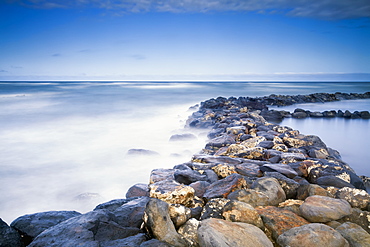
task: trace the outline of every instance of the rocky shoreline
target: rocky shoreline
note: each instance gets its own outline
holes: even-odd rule
[[[201,103],[199,109],[190,116],[187,122],[187,128],[204,128],[208,130],[208,142],[200,154],[195,154],[189,162],[177,165],[170,169],[155,169],[151,172],[149,184],[135,184],[126,192],[126,199],[117,199],[98,205],[93,211],[83,214],[73,211],[53,211],[21,216],[8,225],[0,219],[0,246],[88,246],[99,247],[122,246],[304,246],[370,246],[370,196],[365,189],[368,178],[358,176],[348,164],[341,160],[339,152],[328,147],[317,136],[300,134],[297,130],[275,124],[289,114],[267,108],[272,105],[283,106],[297,103],[320,102],[370,98],[370,92],[362,94],[326,93],[292,96],[276,95],[254,98],[247,97],[211,99]],[[298,113],[313,117],[306,111],[297,109],[290,117],[297,117]],[[332,117],[333,113],[322,117]],[[336,111],[335,117],[340,117]]]

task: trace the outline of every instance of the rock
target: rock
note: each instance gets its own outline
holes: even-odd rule
[[[277,172],[282,174],[289,178],[293,178],[297,176],[298,176],[297,172],[288,165],[284,164],[266,164],[262,166],[261,165],[260,170],[263,172]]]
[[[264,154],[264,150],[266,149],[259,147],[256,147],[252,148],[248,148],[241,151],[236,154],[239,157],[247,159],[259,160],[263,160]]]
[[[370,115],[369,111],[361,111],[360,113],[360,117],[364,119],[370,119]]]
[[[14,229],[9,226],[0,218],[0,246],[3,247],[22,247],[23,245],[20,234]]]
[[[281,208],[286,209],[284,210],[289,210],[298,215],[300,215],[300,209],[299,209],[301,205],[302,205],[304,201],[300,200],[289,199],[281,203],[279,203],[278,207]]]
[[[191,210],[188,208],[182,205],[178,204],[172,204],[170,205],[169,206],[169,212],[171,219],[174,224],[176,228],[178,228],[190,219],[191,215]]]
[[[210,183],[205,181],[198,181],[191,183],[189,186],[193,188],[195,192],[195,194],[194,195],[200,198],[202,198],[208,187],[209,187]]]
[[[151,184],[165,180],[173,180],[175,179],[174,175],[175,171],[174,169],[165,169],[161,168],[159,169],[154,169],[151,171],[150,178],[150,184]]]
[[[173,135],[170,137],[170,141],[186,141],[195,140],[198,138],[194,135],[189,133],[184,133],[186,134],[177,134]]]
[[[198,228],[200,223],[201,222],[193,218],[191,218],[183,225],[178,229],[178,233],[183,236],[184,239],[188,242],[188,246],[194,247],[199,246],[199,242],[197,232],[198,234]]]
[[[224,178],[234,173],[236,173],[234,165],[224,164],[220,164],[213,167],[212,166],[212,170],[218,175],[218,178]]]
[[[11,223],[11,227],[17,230],[22,236],[22,241],[27,245],[37,236],[42,232],[47,229],[60,223],[68,219],[81,215],[82,214],[75,211],[51,211],[47,212],[43,212],[32,214],[25,215],[20,217],[16,219]]]
[[[363,247],[370,246],[370,234],[363,229],[363,228],[358,225],[354,223],[348,222],[346,222],[336,228],[336,232],[337,231],[349,242],[350,246]]]
[[[157,240],[158,239],[151,239],[151,240],[144,242],[139,246],[142,247],[173,247],[173,245],[171,245],[165,242]]]
[[[276,206],[281,202],[285,201],[286,200],[286,196],[284,191],[280,185],[277,179],[273,178],[269,178],[263,177],[265,178],[260,178],[255,181],[252,185],[251,188],[256,190],[257,191],[265,193],[268,197],[269,199],[268,203],[271,205],[276,205]]]
[[[315,195],[323,196],[332,197],[329,192],[320,186],[316,184],[304,184],[299,187],[297,191],[297,199],[301,200],[305,200],[307,197]]]
[[[129,198],[141,196],[149,196],[149,191],[148,184],[138,183],[129,188],[126,194],[126,198]]]
[[[364,190],[363,190],[352,188],[345,187],[339,190],[338,190],[336,194],[336,198],[343,199],[347,201],[351,204],[352,207],[354,207],[362,209],[366,209],[370,203],[370,195]]]
[[[311,222],[318,222],[323,223],[339,219],[350,214],[351,214],[351,208],[350,204],[346,201],[341,199],[336,199],[328,197],[314,195],[316,196],[311,196],[305,199],[304,203],[300,207],[300,211],[302,216],[306,219]]]
[[[188,185],[194,182],[199,181],[203,181],[207,180],[207,177],[205,175],[201,175],[198,171],[195,171],[191,169],[185,170],[180,170],[176,169],[174,175],[175,180],[180,183]]]
[[[244,189],[242,190],[237,190],[229,194],[227,198],[231,200],[235,200],[247,203],[254,207],[260,206],[264,206],[268,205],[269,201],[269,198],[267,194],[251,189]]]
[[[204,195],[202,196],[208,200],[212,198],[225,198],[232,192],[236,190],[241,189],[246,187],[246,182],[242,175],[236,174],[232,174],[227,177],[216,182],[210,185]]]
[[[99,247],[115,247],[120,246],[135,247],[139,246],[144,242],[146,241],[146,236],[144,233],[140,233],[136,235],[122,239],[113,240],[109,241],[104,241],[100,243]]]
[[[355,188],[353,185],[347,182],[340,178],[330,175],[332,176],[327,176],[319,177],[316,182],[317,182],[318,185],[325,186],[333,186],[339,188],[347,187],[351,188]]]
[[[366,211],[363,211],[357,208],[353,208],[351,214],[342,218],[339,220],[338,220],[340,223],[351,222],[356,224],[360,226],[366,231],[370,234],[370,212]]]
[[[281,122],[283,118],[283,114],[279,111],[275,110],[265,110],[261,111],[261,116],[265,118],[266,121],[271,122],[279,123]]]
[[[257,147],[261,147],[265,149],[270,149],[275,145],[273,141],[264,141],[260,142],[257,146]]]
[[[246,223],[234,222],[229,222],[224,220],[211,218],[201,222],[198,231],[198,237],[200,246],[215,246],[213,247],[220,246],[247,247],[272,247],[273,245],[263,232],[262,230],[255,226]]]
[[[262,229],[264,228],[262,220],[257,211],[249,204],[243,202],[237,201],[230,201],[224,206],[222,214],[223,218],[226,220],[234,222],[241,222],[251,224],[256,226]]]
[[[71,218],[45,230],[34,239],[29,246],[32,247],[38,247],[77,246],[86,246],[99,247],[101,242],[109,241],[119,239],[121,239],[138,234],[141,231],[137,228],[131,227],[121,227],[115,220],[115,216],[107,210],[97,210],[75,217]]]
[[[113,213],[116,217],[116,222],[120,225],[124,227],[135,227],[140,228],[143,222],[142,218],[143,218],[145,208],[150,199],[149,197],[140,197],[136,199],[126,203],[121,206],[115,210],[114,209]]]
[[[169,205],[165,202],[157,199],[151,198],[148,203],[145,210],[144,221],[146,226],[154,237],[159,240],[167,243],[171,245],[180,247],[187,246],[186,241],[182,237],[182,236],[177,233],[174,225],[171,220],[169,213]]]
[[[186,206],[187,205],[191,204],[194,198],[194,194],[195,192],[193,188],[192,187],[177,183],[178,182],[165,180],[149,185],[150,191],[150,197],[159,199],[164,201],[170,204],[181,204]]]
[[[257,207],[256,210],[260,215],[263,221],[264,225],[271,234],[272,237],[275,241],[279,235],[292,228],[301,226],[309,223],[308,221],[289,210],[286,210],[281,208],[270,206],[265,207]]]
[[[262,172],[260,170],[260,166],[256,164],[252,163],[241,163],[243,164],[239,164],[235,165],[235,171],[239,174],[243,176],[254,177],[260,177],[262,176]]]
[[[127,153],[127,155],[134,156],[156,156],[160,154],[156,152],[151,150],[141,149],[129,149]]]
[[[115,199],[108,202],[102,203],[95,207],[94,211],[97,210],[101,209],[105,209],[112,212],[123,205],[124,204],[136,199],[138,199],[135,197],[131,197],[133,198],[121,199]]]
[[[207,143],[205,148],[208,149],[212,150],[216,150],[222,147],[229,146],[230,144],[234,144],[236,142],[234,138],[229,135],[223,135],[218,137],[217,137],[211,140]]]
[[[222,214],[224,206],[230,201],[229,199],[221,198],[216,198],[209,200],[203,208],[200,219],[203,220],[209,218],[218,218],[222,219],[223,218]]]
[[[292,115],[293,118],[297,118],[300,119],[308,117],[308,114],[305,112],[294,112]]]
[[[313,148],[308,150],[308,156],[312,158],[324,159],[328,158],[329,154],[327,150],[323,148]]]
[[[277,242],[280,246],[293,247],[309,246],[312,247],[323,247],[321,246],[330,247],[349,247],[347,240],[338,232],[332,228],[326,225],[317,223],[313,223],[293,228],[285,232],[277,238]]]
[[[286,198],[291,199],[291,198],[295,198],[297,193],[297,190],[300,186],[300,184],[292,179],[288,178],[280,173],[276,172],[265,172],[265,177],[271,177],[277,179],[279,183],[284,191],[286,195]]]
[[[310,114],[310,117],[319,118],[324,116],[324,114],[320,112],[316,112],[318,111],[314,112],[310,112],[309,116]]]

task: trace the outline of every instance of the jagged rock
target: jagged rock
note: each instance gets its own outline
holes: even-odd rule
[[[303,246],[318,247],[323,247],[321,246],[330,247],[349,247],[347,240],[338,232],[332,228],[326,225],[317,223],[313,223],[293,228],[285,232],[278,237],[277,242],[280,246],[299,247]]]
[[[351,222],[361,226],[363,229],[369,233],[370,233],[370,212],[366,211],[363,211],[357,208],[353,208],[351,214],[342,218],[338,220],[338,222],[343,223],[347,222]]]
[[[298,176],[297,172],[288,165],[284,164],[266,164],[262,166],[261,165],[260,170],[263,172],[277,172],[282,174],[289,178],[293,178],[297,176]]]
[[[370,246],[370,234],[363,229],[363,228],[358,225],[354,223],[348,222],[346,222],[336,228],[336,232],[337,231],[349,242],[350,246],[363,247]]]
[[[343,199],[349,202],[353,208],[354,207],[364,209],[366,209],[370,203],[370,195],[364,190],[363,190],[352,188],[345,187],[337,191],[336,196],[338,198]]]
[[[272,206],[268,206],[266,207],[257,207],[256,210],[260,215],[263,221],[264,225],[271,234],[272,238],[275,240],[283,233],[288,230],[294,227],[302,226],[310,223],[304,219],[291,211],[276,207]]]
[[[123,205],[124,204],[136,199],[138,198],[136,197],[131,197],[133,198],[121,199],[116,199],[100,204],[95,207],[94,211],[97,210],[101,209],[105,209],[112,212]]]
[[[212,198],[225,198],[232,192],[236,190],[241,189],[246,187],[246,182],[242,175],[236,174],[232,174],[227,177],[216,182],[210,185],[204,195],[202,196],[208,200]]]
[[[193,188],[195,192],[195,194],[194,195],[200,198],[202,198],[208,187],[209,187],[210,183],[206,181],[198,181],[191,183],[189,186]]]
[[[268,197],[269,198],[268,202],[270,205],[274,205],[276,206],[281,202],[285,201],[286,200],[286,196],[284,191],[280,185],[277,179],[273,178],[269,178],[263,177],[265,178],[260,178],[255,181],[252,185],[251,188],[257,191],[265,193]]]
[[[260,170],[260,166],[256,164],[252,163],[241,163],[243,164],[239,164],[235,165],[235,171],[239,174],[243,176],[254,177],[260,177],[262,176],[262,172]]]
[[[224,164],[219,164],[213,167],[212,166],[212,170],[217,174],[219,178],[224,178],[234,173],[236,173],[234,165]]]
[[[173,135],[170,137],[170,141],[183,141],[196,140],[197,138],[196,136],[190,133],[187,133],[183,134],[177,134]]]
[[[176,169],[174,175],[175,180],[180,183],[182,183],[188,185],[194,182],[199,181],[203,181],[207,180],[207,177],[205,175],[201,175],[198,171],[195,171],[191,169],[185,170],[180,170]]]
[[[146,236],[144,233],[140,233],[136,235],[122,239],[113,240],[109,241],[101,241],[99,247],[113,247],[120,246],[131,247],[135,247],[139,246],[144,242],[146,241]]]
[[[14,229],[13,228],[9,226],[0,218],[0,246],[3,247],[22,247],[23,245],[20,234]]]
[[[151,184],[162,181],[167,180],[173,180],[175,179],[174,175],[175,171],[174,169],[165,169],[162,168],[158,169],[154,169],[151,171],[150,178],[150,184]]]
[[[252,189],[245,189],[241,190],[237,190],[229,194],[227,198],[231,200],[235,200],[247,203],[253,206],[253,207],[262,206],[268,205],[269,201],[269,199],[268,195],[262,192]]]
[[[311,196],[305,199],[304,203],[300,207],[300,211],[302,216],[306,219],[311,222],[316,222],[323,223],[339,219],[350,214],[351,214],[351,208],[350,204],[346,201],[341,199],[337,199],[323,196],[319,196],[315,195],[316,196]]]
[[[229,199],[221,198],[214,198],[207,202],[205,206],[203,208],[200,219],[203,220],[209,218],[218,218],[222,219],[223,218],[222,214],[224,206],[230,201]]]
[[[215,150],[216,150],[222,147],[229,146],[230,144],[234,144],[236,142],[234,138],[229,135],[224,135],[217,137],[209,141],[206,145],[206,149]]]
[[[150,197],[160,199],[170,204],[181,204],[186,206],[187,205],[191,204],[194,198],[194,190],[192,187],[177,183],[178,182],[165,180],[149,185],[150,191]]]
[[[47,212],[43,212],[32,214],[25,215],[18,218],[13,221],[10,226],[17,230],[22,236],[22,241],[27,245],[37,236],[42,232],[47,229],[60,223],[68,219],[81,215],[82,214],[75,211],[49,211]]]
[[[229,201],[223,208],[222,217],[226,220],[234,222],[241,222],[251,224],[263,229],[263,223],[257,211],[249,204],[243,202],[237,201]]]
[[[297,193],[297,190],[300,186],[300,184],[292,179],[289,178],[285,176],[280,173],[276,172],[265,172],[265,177],[271,177],[277,179],[279,183],[284,191],[286,195],[286,198],[291,199],[291,198],[295,198]]]
[[[338,177],[334,176],[330,175],[332,176],[325,176],[319,177],[316,181],[318,185],[325,186],[333,186],[339,188],[347,187],[352,188],[356,188],[351,184]]]
[[[143,222],[142,217],[143,219],[144,212],[146,205],[150,199],[149,197],[140,197],[136,199],[126,203],[114,210],[113,213],[116,217],[116,222],[122,226],[125,227],[135,227],[140,228]]]
[[[102,242],[125,238],[140,233],[140,229],[133,227],[122,227],[117,223],[114,215],[110,212],[106,210],[96,210],[82,215],[71,218],[45,230],[34,239],[29,246],[32,247],[38,247],[77,246],[89,246],[98,247]]]
[[[297,199],[301,200],[305,200],[307,197],[315,195],[330,197],[333,197],[329,192],[320,186],[316,184],[304,184],[300,186],[297,191]]]
[[[178,233],[183,236],[186,241],[188,242],[188,246],[193,247],[197,247],[199,246],[199,242],[197,232],[198,234],[198,228],[200,223],[201,222],[193,218],[191,218],[183,225],[178,229]]]
[[[200,246],[223,246],[246,247],[272,247],[273,245],[271,242],[263,232],[262,230],[255,226],[250,224],[237,222],[231,222],[219,219],[210,218],[201,222],[198,231],[198,237]]]
[[[174,225],[170,218],[169,211],[169,205],[165,202],[157,199],[151,198],[148,203],[146,207],[144,217],[144,221],[146,226],[154,237],[159,240],[167,243],[174,246],[182,247],[187,245],[185,240],[177,233]]]
[[[141,196],[149,196],[149,191],[148,184],[138,183],[129,188],[126,194],[126,198],[129,198]]]
[[[191,210],[188,208],[182,205],[178,204],[170,204],[169,207],[169,212],[171,219],[177,229],[179,227],[189,220],[191,216]]]

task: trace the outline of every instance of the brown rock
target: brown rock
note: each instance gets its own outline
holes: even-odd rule
[[[224,178],[234,173],[236,173],[234,165],[223,164],[219,164],[219,165],[212,167],[212,170],[217,174],[219,178]]]
[[[229,194],[227,198],[231,200],[235,200],[247,203],[254,207],[260,206],[264,206],[268,205],[269,199],[267,195],[265,193],[257,191],[253,189],[245,189],[241,190],[237,190]]]
[[[300,211],[299,209],[301,205],[302,205],[304,201],[300,200],[289,199],[281,203],[279,203],[278,207],[281,208],[292,211],[294,213],[298,215],[300,215]]]
[[[257,211],[249,204],[243,202],[237,201],[230,201],[224,206],[223,210],[222,215],[224,218],[226,220],[234,222],[241,222],[251,224],[256,226],[262,229],[264,228],[262,220]]]
[[[298,188],[297,193],[297,199],[300,200],[304,200],[308,197],[310,196],[317,195],[331,197],[333,196],[326,190],[320,186],[316,184],[308,184],[306,185],[302,185]]]
[[[370,233],[370,212],[366,211],[363,211],[357,208],[353,208],[351,214],[342,218],[343,219],[338,220],[340,223],[351,222],[361,226],[363,229],[369,233]]]
[[[240,175],[235,173],[210,185],[204,195],[202,196],[208,200],[212,198],[225,198],[232,192],[239,189],[246,187],[246,182],[244,178]]]
[[[159,199],[164,201],[170,204],[181,204],[186,206],[189,204],[191,204],[194,198],[194,190],[192,187],[177,183],[178,182],[165,180],[163,181],[158,182],[149,185],[150,191],[150,197]]]
[[[269,204],[272,205],[276,206],[281,202],[285,201],[286,200],[286,196],[284,191],[276,178],[270,178],[264,177],[258,179],[252,184],[251,188],[264,193],[268,196],[269,200]]]
[[[177,228],[184,224],[184,223],[190,219],[191,215],[191,210],[188,208],[182,205],[178,204],[173,204],[169,205],[169,212],[171,219],[175,226]]]
[[[350,246],[362,247],[366,247],[370,246],[370,234],[363,229],[363,228],[358,225],[354,223],[348,222],[346,222],[336,228],[336,232],[337,231],[349,242]]]

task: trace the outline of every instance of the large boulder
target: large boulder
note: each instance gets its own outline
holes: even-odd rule
[[[317,223],[313,223],[293,228],[285,232],[278,237],[277,242],[280,246],[289,247],[299,247],[303,246],[318,247],[323,247],[321,246],[330,247],[348,247],[350,246],[347,241],[340,233],[336,231],[332,228],[326,225]]]
[[[37,236],[42,232],[47,229],[60,223],[68,219],[81,215],[82,214],[75,211],[50,211],[48,212],[43,212],[32,214],[25,215],[20,217],[16,219],[11,223],[11,227],[15,228],[20,234],[21,232],[23,242],[27,245]]]
[[[289,178],[285,176],[280,173],[276,172],[265,172],[265,176],[268,177],[272,177],[278,180],[279,183],[284,191],[286,195],[286,198],[291,199],[291,198],[295,198],[297,193],[297,190],[300,186],[300,184],[294,180]]]
[[[263,223],[261,218],[257,211],[249,204],[243,202],[237,201],[230,201],[224,206],[222,214],[223,218],[226,220],[234,222],[241,222],[251,224],[263,229]]]
[[[9,226],[0,218],[0,246],[3,247],[22,247],[23,245],[23,243],[21,241],[21,237],[19,233],[14,229]]]
[[[362,247],[366,247],[370,246],[370,234],[367,232],[360,226],[354,223],[348,222],[346,222],[336,228],[336,232],[337,231],[349,242],[350,246]]]
[[[125,227],[135,227],[140,228],[143,222],[142,217],[143,219],[144,212],[146,205],[150,199],[149,197],[140,197],[136,199],[126,203],[114,210],[113,213],[116,217],[116,222],[122,226]]]
[[[256,190],[252,189],[244,189],[240,190],[237,190],[229,194],[227,198],[231,200],[235,200],[247,203],[254,207],[268,205],[269,201],[269,199],[268,195],[263,192],[260,192]]]
[[[99,247],[101,242],[103,242],[120,239],[123,239],[140,233],[140,229],[133,227],[122,227],[116,222],[116,218],[112,213],[107,210],[97,210],[75,217],[71,218],[45,230],[34,239],[29,246],[32,247],[45,247],[74,246]]]
[[[199,243],[201,247],[219,247],[223,246],[244,247],[272,247],[273,245],[267,237],[262,230],[255,226],[250,224],[237,222],[231,222],[220,219],[211,218],[201,222],[198,231],[198,235]]]
[[[169,205],[165,202],[158,199],[151,198],[148,203],[145,210],[144,221],[146,226],[154,237],[159,240],[167,243],[174,246],[183,247],[187,246],[187,244],[183,237],[177,233],[174,225],[170,218],[169,209]]]
[[[129,188],[126,194],[126,198],[129,198],[141,196],[149,196],[149,191],[148,184],[138,183]]]
[[[286,196],[284,191],[276,178],[270,178],[264,177],[258,179],[252,184],[251,188],[257,191],[265,193],[268,197],[269,198],[268,203],[271,205],[276,206],[281,202],[282,202],[286,200]]]
[[[325,223],[333,220],[337,220],[352,213],[350,204],[346,201],[341,199],[337,199],[323,196],[309,196],[300,207],[300,211],[302,216],[306,219],[311,222]]]

